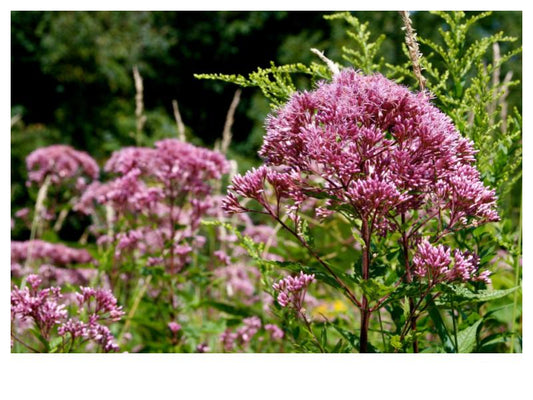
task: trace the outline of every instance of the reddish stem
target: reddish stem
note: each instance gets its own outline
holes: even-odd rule
[[[360,345],[359,349],[360,353],[364,353],[368,352],[368,331],[371,312],[366,295],[363,292],[361,303],[361,322]],[[362,276],[363,280],[369,280],[370,251],[370,231],[367,219],[363,217],[362,222],[362,227],[361,229],[364,243],[362,263]]]

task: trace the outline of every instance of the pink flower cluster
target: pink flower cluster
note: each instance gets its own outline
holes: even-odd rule
[[[115,244],[115,256],[134,254],[148,257],[150,265],[165,264],[170,273],[181,272],[190,259],[190,254],[196,245],[200,245],[201,238],[196,235],[202,217],[214,212],[216,201],[211,194],[213,181],[218,180],[229,171],[229,163],[221,153],[202,148],[174,139],[167,139],[156,142],[155,148],[133,147],[125,148],[113,153],[104,168],[106,172],[117,174],[115,178],[105,183],[95,182],[84,192],[75,208],[87,214],[98,213],[97,205],[105,205],[107,209],[105,218],[98,218],[114,225],[119,224],[124,227],[122,231],[116,232],[108,238],[109,226],[94,226],[92,231],[97,235],[99,244]]]
[[[96,289],[88,287],[80,287],[80,292],[76,293],[76,299],[80,308],[83,308],[90,316],[90,318],[95,318],[101,320],[106,320],[114,322],[119,321],[124,314],[122,307],[117,305],[117,301],[111,291],[104,289]]]
[[[57,325],[64,321],[68,314],[64,304],[58,303],[62,297],[60,287],[53,287],[42,289],[38,289],[42,281],[37,275],[29,275],[27,278],[27,286],[22,289],[15,286],[11,293],[11,312],[12,320],[16,317],[20,318],[22,321],[31,320],[36,324],[44,339],[48,339],[53,328]]]
[[[274,324],[266,324],[264,328],[265,328],[266,331],[270,332],[270,336],[272,340],[279,340],[283,339],[284,335],[284,334],[283,330],[276,325]]]
[[[479,174],[473,166],[475,153],[472,142],[462,137],[448,117],[431,104],[426,93],[416,94],[378,74],[367,76],[346,68],[329,83],[322,82],[315,91],[294,94],[287,104],[267,119],[267,134],[259,154],[265,159],[266,166],[251,170],[243,176],[237,175],[233,180],[223,206],[228,213],[252,211],[240,204],[239,196],[257,200],[270,215],[279,216],[279,202],[288,202],[289,212],[296,211],[307,198],[325,198],[324,206],[329,210],[348,206],[356,217],[370,221],[372,227],[383,233],[394,229],[394,217],[402,213],[417,211],[431,215],[439,210],[446,215],[448,226],[459,224],[480,223],[497,220],[495,192],[486,188],[480,180]],[[276,197],[274,201],[268,200],[267,182]],[[316,212],[323,216],[328,214],[319,208]]]
[[[273,284],[273,289],[278,292],[277,300],[280,306],[285,307],[290,306],[297,312],[301,312],[304,302],[308,286],[315,280],[314,274],[309,275],[304,273],[301,271],[299,275],[286,277]]]
[[[40,333],[45,340],[49,340],[55,326],[59,336],[64,336],[68,333],[72,341],[78,338],[92,341],[100,345],[105,352],[117,351],[118,347],[114,341],[114,337],[108,327],[101,323],[118,322],[124,314],[122,307],[117,305],[116,299],[108,290],[81,287],[80,292],[75,294],[77,302],[79,315],[83,314],[87,315],[87,323],[76,317],[69,317],[65,304],[61,302],[63,296],[59,287],[54,287],[39,289],[42,281],[37,275],[29,275],[26,280],[28,285],[21,289],[15,285],[11,293],[11,308],[12,322],[30,320],[35,323]]]
[[[145,213],[153,209],[157,203],[163,196],[161,189],[156,187],[150,188],[146,186],[144,182],[140,180],[141,172],[137,169],[133,169],[124,175],[106,183],[94,182],[89,185],[73,208],[85,214],[89,214],[94,211],[95,204],[106,204],[111,206],[116,210],[120,212],[130,212]]]
[[[155,149],[145,148],[126,148],[114,153],[105,166],[105,171],[124,174],[137,170],[141,174],[152,178],[161,183],[167,192],[175,191],[192,193],[196,195],[205,195],[211,192],[210,180],[220,179],[223,174],[229,172],[229,164],[221,153],[216,152],[174,139],[165,139],[155,143]]]
[[[177,334],[181,329],[181,325],[178,323],[174,321],[172,321],[167,324],[167,325],[169,329],[173,334]]]
[[[489,277],[490,271],[486,270],[479,273],[479,258],[474,254],[457,250],[453,251],[453,266],[450,249],[442,245],[433,246],[426,238],[417,247],[417,251],[413,257],[414,273],[420,277],[426,277],[434,284],[445,281],[449,282],[458,281],[481,281],[487,283],[491,282]]]
[[[84,249],[78,249],[69,247],[62,244],[57,244],[39,240],[32,240],[23,242],[11,241],[11,263],[22,263],[29,258],[33,260],[44,262],[58,266],[63,266],[71,264],[85,264],[95,262],[91,255]]]
[[[26,162],[29,176],[28,184],[34,182],[40,185],[44,182],[47,176],[50,177],[50,182],[55,185],[70,179],[79,178],[77,183],[78,189],[82,189],[85,185],[85,176],[93,179],[97,179],[99,174],[99,168],[97,164],[86,152],[78,151],[69,146],[63,145],[54,145],[46,147],[40,148],[34,151],[26,158]]]
[[[70,285],[74,286],[87,285],[98,275],[98,271],[96,269],[88,268],[60,268],[48,264],[44,264],[38,267],[37,274],[43,280],[43,284],[46,285],[54,284],[59,286]]]
[[[233,351],[237,345],[238,345],[244,348],[251,340],[259,330],[262,326],[261,321],[258,317],[254,316],[243,319],[243,326],[240,327],[234,332],[229,328],[224,331],[220,337],[221,342],[225,351]]]
[[[122,307],[117,305],[117,300],[110,291],[103,289],[97,289],[86,287],[80,287],[80,292],[75,294],[79,309],[84,311],[88,317],[88,321],[84,322],[76,318],[69,318],[63,325],[58,328],[58,334],[62,336],[68,333],[74,339],[78,337],[91,340],[100,345],[105,352],[118,351],[119,349],[109,328],[101,323],[107,323],[116,322],[120,320],[124,314]]]
[[[245,304],[250,304],[257,301],[257,296],[254,296],[256,289],[255,281],[259,279],[260,274],[257,268],[241,263],[237,263],[217,268],[214,273],[218,277],[223,278],[226,284],[226,292],[229,297],[233,297],[240,294]]]

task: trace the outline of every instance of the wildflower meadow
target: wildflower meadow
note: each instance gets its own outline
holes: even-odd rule
[[[163,89],[150,85],[173,69],[156,54],[183,50],[183,62],[203,52],[191,30],[176,33],[163,27],[176,13],[89,13],[81,12],[12,13],[13,51],[26,55],[39,54],[43,74],[54,79],[55,125],[35,122],[50,108],[13,97],[11,125],[12,176],[11,207],[11,353],[355,353],[457,353],[522,353],[522,175],[521,35],[521,31],[508,32],[507,12],[314,12],[319,27],[280,46],[291,57],[262,51],[271,63],[250,66],[250,59],[235,56],[231,65],[192,67],[187,76],[204,90],[179,91],[183,97],[199,98],[198,104],[161,94],[164,108],[155,103]],[[205,13],[195,26],[205,39],[211,25],[241,17],[233,32],[252,38],[290,15],[279,13]],[[134,47],[103,49],[121,45],[118,31],[110,35],[104,47],[89,61],[73,51],[65,55],[59,43],[76,49],[92,39],[89,32],[101,25],[113,30],[115,18],[123,23],[123,40],[146,25],[143,51]],[[202,117],[206,124],[216,117],[220,123],[210,139],[189,121]],[[93,91],[115,91],[99,110],[84,101]],[[218,93],[228,93],[221,114],[201,107]],[[92,76],[88,65],[106,61]],[[79,118],[83,128],[66,133]],[[201,19],[209,17],[214,21],[202,26]],[[32,23],[40,29],[23,30]]]

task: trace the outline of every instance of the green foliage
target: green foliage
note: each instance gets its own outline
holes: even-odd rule
[[[152,17],[148,12],[129,13],[122,12],[98,11],[100,12],[80,12],[46,13],[37,28],[37,34],[41,37],[42,65],[44,73],[51,74],[61,83],[82,82],[89,84],[105,80],[111,91],[126,90],[131,87],[131,66],[138,64],[145,70],[148,66],[143,60],[157,54],[163,54],[175,43],[176,37],[167,29],[155,29]]]
[[[321,263],[288,232],[277,232],[278,246],[272,249],[242,234],[238,226],[218,221],[203,221],[206,247],[193,256],[185,274],[171,277],[163,267],[147,267],[145,257],[131,257],[120,266],[121,272],[133,278],[134,285],[119,281],[114,291],[129,313],[127,322],[135,335],[125,346],[128,350],[194,352],[198,344],[205,342],[214,349],[220,349],[220,335],[227,327],[237,328],[247,316],[260,316],[263,323],[278,322],[288,337],[283,351],[323,352],[350,352],[359,350],[359,311],[343,297],[345,284],[358,299],[364,296],[375,308],[369,326],[369,352],[408,351],[417,341],[426,352],[514,351],[521,342],[521,225],[514,223],[520,209],[521,145],[521,105],[511,106],[511,97],[520,87],[519,76],[508,75],[514,61],[519,61],[521,47],[511,48],[517,40],[503,33],[479,32],[479,26],[484,20],[495,21],[490,13],[417,13],[414,20],[432,23],[416,24],[422,51],[421,64],[436,105],[448,114],[462,133],[473,140],[478,151],[477,164],[486,183],[497,190],[500,199],[502,222],[451,234],[445,244],[471,250],[480,256],[481,267],[493,270],[493,286],[489,290],[481,283],[439,286],[440,297],[427,292],[423,281],[407,282],[400,235],[371,239],[369,279],[362,279],[362,249],[367,245],[356,232],[360,228],[350,208],[336,207],[337,216],[327,221],[301,219],[293,231],[323,258]],[[132,142],[135,125],[131,63],[139,64],[146,77],[155,79],[159,69],[178,42],[190,40],[204,50],[212,46],[236,59],[240,50],[232,40],[266,26],[270,18],[266,13],[235,14],[222,12],[199,24],[196,31],[179,35],[168,27],[159,29],[157,22],[167,18],[160,14],[98,13],[46,13],[32,33],[15,29],[16,44],[37,55],[43,72],[54,80],[58,92],[86,94],[86,84],[106,98],[111,94],[118,96],[96,114],[100,121],[84,125],[83,140],[61,135],[75,131],[68,123],[80,103],[59,107],[54,117],[65,126],[65,131],[16,119],[12,133],[14,168],[20,176],[24,157],[34,148],[62,139],[97,148],[101,156]],[[332,78],[326,65],[309,61],[312,56],[307,47],[313,45],[325,50],[329,58],[341,57],[340,49],[329,51],[335,43],[343,43],[342,59],[366,74],[380,72],[400,82],[416,84],[409,60],[401,66],[396,55],[387,49],[400,49],[403,38],[398,14],[375,13],[371,23],[349,13],[338,13],[324,17],[338,28],[341,23],[349,25],[346,42],[336,36],[329,41],[320,34],[310,34],[309,41],[301,43],[301,36],[288,38],[284,47],[309,54],[295,57],[311,64],[292,63],[290,54],[277,58],[288,65],[274,64],[247,74],[198,74],[194,77],[215,82],[213,91],[223,92],[221,82],[260,90],[264,98],[244,99],[249,115],[263,124],[264,114],[284,104],[296,90],[313,87],[317,81]],[[248,254],[238,258],[258,266],[261,274],[255,283],[260,294],[275,295],[271,284],[284,274],[309,273],[317,278],[310,291],[320,304],[308,310],[313,318],[305,322],[274,302],[267,317],[261,303],[251,306],[233,298],[220,296],[226,288],[216,275],[212,252],[221,248],[213,231],[226,230]],[[140,143],[150,146],[156,139],[175,135],[175,125],[164,105],[158,103],[146,110],[147,121]],[[241,137],[228,154],[238,160],[240,170],[255,164],[242,149],[253,153],[262,141],[262,127],[246,143]],[[98,260],[99,276],[114,270],[114,248],[105,250],[91,243],[87,245]],[[171,337],[166,322],[176,319],[174,299],[180,302],[180,313],[188,323],[177,337]],[[258,340],[249,351],[279,351],[275,344]],[[12,198],[22,198],[23,176],[13,177]],[[186,58],[199,58],[190,46],[182,45],[178,53]],[[417,303],[416,330],[406,329],[414,318],[412,302]],[[219,45],[212,31],[227,25]],[[53,232],[45,232],[42,237],[57,242],[63,238]],[[56,351],[62,343],[42,341],[49,351]],[[24,107],[12,109],[12,116],[26,116]],[[150,282],[157,288],[150,296],[144,294]],[[190,113],[213,115],[198,106]],[[210,62],[197,70],[217,70]],[[36,17],[14,14],[17,21]],[[266,257],[267,249],[282,260]],[[253,69],[248,64],[239,67],[240,72]],[[202,141],[187,131],[190,141]],[[98,125],[94,139],[89,133]],[[404,44],[403,55],[410,59]],[[375,21],[388,21],[387,27]],[[280,12],[274,18],[286,18]]]
[[[324,18],[328,20],[340,19],[348,23],[352,29],[345,32],[353,41],[355,47],[342,46],[343,58],[356,68],[361,70],[366,74],[381,70],[385,62],[383,57],[378,57],[382,44],[386,37],[383,33],[376,38],[371,40],[372,33],[368,28],[370,22],[361,23],[358,18],[347,12],[343,12],[325,16]]]
[[[502,203],[517,182],[521,175],[521,115],[518,109],[508,110],[507,98],[511,89],[521,83],[518,79],[512,80],[512,72],[505,73],[504,69],[510,61],[515,61],[521,52],[521,46],[509,50],[500,56],[500,48],[502,44],[516,42],[517,38],[508,36],[500,32],[472,41],[467,40],[475,23],[489,16],[490,12],[481,13],[468,17],[462,11],[448,13],[444,12],[432,12],[445,22],[446,27],[438,27],[441,43],[419,35],[423,55],[420,59],[428,90],[435,98],[437,106],[448,114],[462,134],[473,140],[478,151],[477,166],[486,184],[496,188]],[[416,83],[416,78],[408,62],[402,66],[387,64],[391,76],[401,80],[409,78]],[[407,50],[404,45],[404,54],[409,58]],[[491,60],[486,59],[491,54]]]
[[[457,337],[458,353],[471,353],[475,349],[477,340],[477,333],[479,327],[484,320],[480,319],[470,326],[458,332]]]
[[[309,66],[300,63],[277,66],[272,62],[270,68],[258,68],[257,71],[251,73],[246,77],[242,75],[208,74],[195,74],[194,76],[199,79],[205,79],[218,80],[235,84],[244,87],[258,87],[269,100],[273,108],[284,104],[297,89],[295,84],[292,78],[292,74],[303,74],[311,77],[313,82],[319,79],[330,79],[331,73],[324,65],[313,63]]]
[[[449,295],[453,298],[455,302],[475,303],[482,302],[486,302],[506,297],[507,296],[519,289],[519,287],[512,288],[503,290],[481,290],[474,292],[465,287],[459,286],[452,286],[448,289],[450,290]],[[441,305],[447,301],[444,297],[435,303]]]

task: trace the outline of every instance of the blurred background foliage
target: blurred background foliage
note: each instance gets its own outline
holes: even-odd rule
[[[147,119],[144,129],[143,144],[148,145],[163,137],[175,137],[177,133],[171,101],[176,98],[190,141],[210,146],[221,136],[227,112],[236,86],[222,82],[194,79],[193,73],[247,74],[261,67],[268,67],[273,60],[276,64],[319,62],[309,48],[319,48],[331,59],[343,65],[342,46],[351,46],[351,40],[346,34],[347,26],[343,20],[324,20],[328,12],[255,11],[251,12],[49,12],[11,12],[11,113],[12,119],[11,146],[12,213],[31,202],[24,186],[26,178],[24,159],[35,148],[61,142],[88,152],[102,164],[112,151],[124,146],[135,145],[135,87],[131,68],[136,64],[144,80],[144,102]],[[248,88],[243,91],[233,126],[233,142],[228,155],[238,161],[240,171],[258,163],[257,151],[262,142],[264,118],[270,110],[268,102],[257,88]],[[404,35],[398,12],[353,12],[363,22],[367,22],[375,40],[381,34],[386,35],[378,56],[393,65],[407,62],[402,50]],[[522,12],[495,12],[477,23],[466,40],[471,42],[499,31],[518,38],[518,43],[501,43],[502,54],[522,44]],[[437,28],[442,22],[438,17],[426,12],[414,12],[412,16],[413,24],[419,35],[437,42],[441,41]],[[521,86],[512,87],[508,99],[509,109],[516,107],[521,111]],[[517,54],[508,65],[515,79],[522,79],[521,55]],[[519,198],[521,185],[520,180],[511,193]],[[310,83],[303,78],[297,82],[304,89]],[[14,238],[25,233],[13,231]]]

